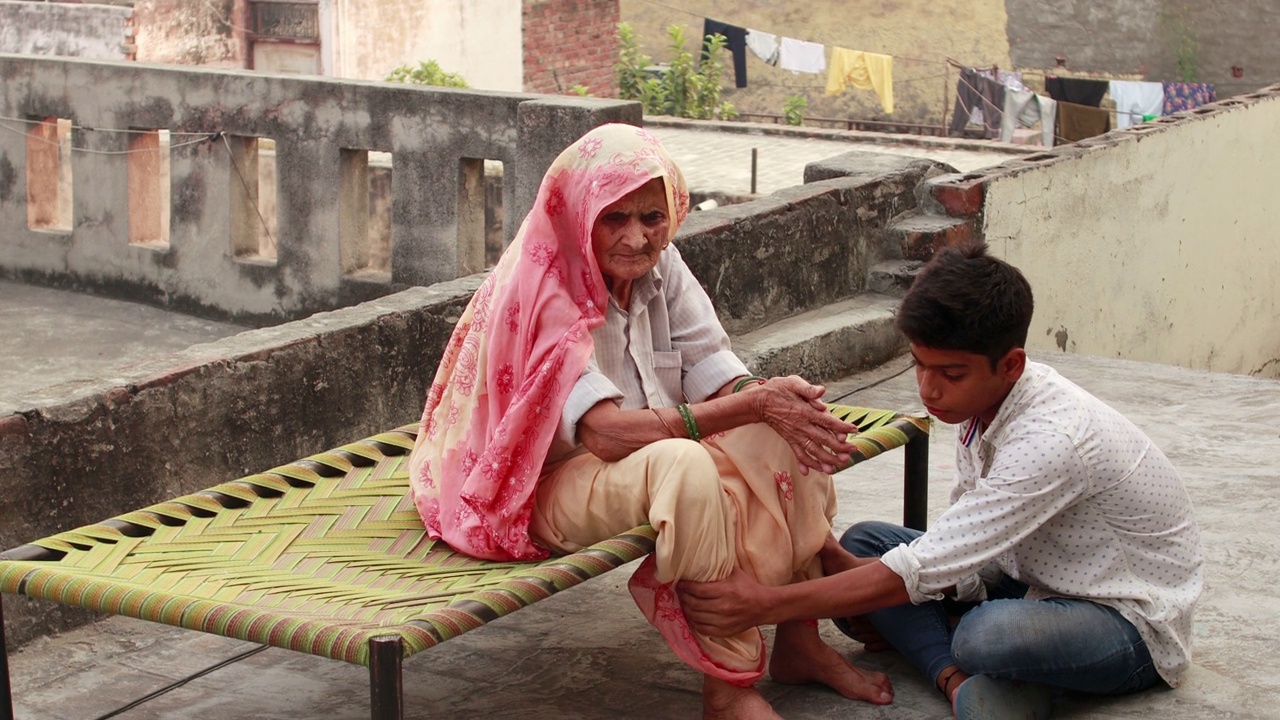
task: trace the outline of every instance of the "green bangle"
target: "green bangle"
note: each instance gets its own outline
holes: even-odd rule
[[[688,404],[680,404],[677,408],[685,424],[689,439],[699,443],[700,440],[700,433],[698,427],[691,410]]]
[[[765,384],[766,379],[758,376],[750,375],[739,380],[734,386],[731,392],[736,393],[743,389],[746,385],[752,382],[755,382],[759,384]]]

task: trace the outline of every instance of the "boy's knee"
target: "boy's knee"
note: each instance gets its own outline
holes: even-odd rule
[[[900,527],[891,523],[880,521],[862,521],[851,526],[841,535],[840,544],[845,550],[858,557],[879,557],[901,541],[896,540],[899,534]]]
[[[1002,609],[1009,603],[1021,601],[996,601],[985,602],[964,615],[955,629],[951,645],[952,658],[961,669],[970,674],[989,674],[1003,671],[1013,662],[1025,655],[1024,649],[1033,639],[1011,627],[1008,617],[1002,618]]]

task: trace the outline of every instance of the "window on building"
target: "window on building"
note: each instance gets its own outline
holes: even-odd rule
[[[72,212],[71,119],[48,117],[32,120],[27,135],[27,194],[28,226],[33,230],[68,232],[72,231]]]
[[[291,40],[309,42],[318,42],[320,38],[318,4],[316,0],[310,2],[294,0],[255,0],[250,3],[250,28],[256,39]]]
[[[391,153],[344,148],[341,152],[341,189],[339,201],[340,247],[342,269],[345,274],[358,274],[370,279],[389,280],[391,242],[392,189],[391,184],[393,161]]]
[[[278,188],[275,157],[275,143],[271,138],[247,136],[229,136],[230,156],[230,218],[232,255],[239,261],[274,264],[277,257],[277,192]]]
[[[169,241],[170,215],[170,131],[163,129],[137,132],[130,137],[127,167],[129,239],[130,244],[141,245],[159,249],[167,248]]]
[[[249,20],[250,68],[258,70],[277,73],[317,74],[321,72],[319,6],[317,0],[252,0],[249,4]]]

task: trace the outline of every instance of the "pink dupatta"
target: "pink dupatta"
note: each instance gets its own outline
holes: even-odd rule
[[[568,395],[593,354],[591,331],[603,322],[607,291],[592,249],[591,231],[600,210],[654,178],[665,178],[672,236],[688,214],[689,198],[684,178],[655,137],[641,127],[611,123],[592,130],[561,153],[544,176],[536,201],[513,241],[469,303],[455,329],[429,391],[409,467],[411,494],[429,535],[472,557],[503,561],[541,559],[549,554],[530,540],[529,531],[535,488]]]

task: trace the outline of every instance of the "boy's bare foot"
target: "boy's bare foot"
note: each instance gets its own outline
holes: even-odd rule
[[[774,681],[785,684],[821,683],[830,687],[845,697],[880,705],[890,704],[893,700],[893,688],[887,676],[881,673],[859,668],[851,664],[837,651],[823,642],[819,636],[817,627],[800,622],[779,624],[770,665],[770,675]]]
[[[703,699],[703,720],[782,720],[760,693],[753,687],[739,687],[708,676],[704,676]]]

